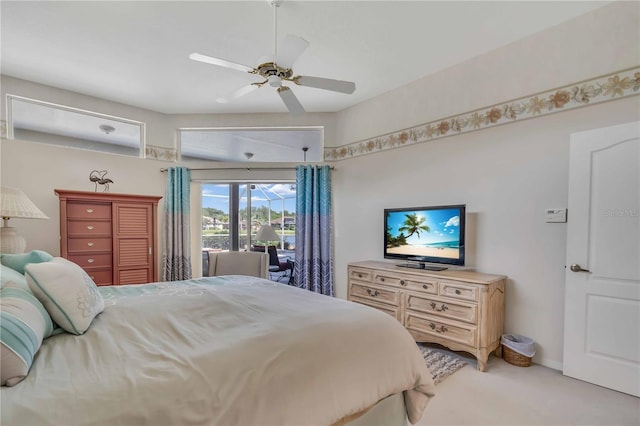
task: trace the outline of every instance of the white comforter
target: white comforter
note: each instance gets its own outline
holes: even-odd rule
[[[330,425],[367,408],[389,395],[403,391],[409,420],[413,423],[419,420],[434,390],[431,376],[411,336],[397,321],[385,314],[360,305],[260,279],[232,276],[137,286],[102,287],[106,308],[94,321],[85,336],[62,334],[47,339],[40,350],[28,377],[16,386],[1,389],[1,424],[104,425],[197,425]]]

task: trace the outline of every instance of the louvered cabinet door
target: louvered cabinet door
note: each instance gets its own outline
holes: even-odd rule
[[[154,251],[153,218],[152,204],[144,203],[113,203],[113,238],[114,284],[118,285],[147,283],[155,281],[153,271],[154,267],[153,256]]]

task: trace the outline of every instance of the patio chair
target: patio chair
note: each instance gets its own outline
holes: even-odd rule
[[[241,252],[231,251],[229,252],[209,252],[209,276],[234,275],[244,275],[264,278],[268,278],[268,255],[264,253],[250,252]]]
[[[267,249],[269,258],[269,272],[277,273],[282,272],[286,272],[276,280],[278,281],[285,278],[286,278],[286,282],[291,282],[290,278],[293,273],[293,262],[285,260],[281,262],[278,256],[276,247],[273,245],[269,245]],[[260,252],[264,253],[264,245],[254,245],[251,250],[253,252]]]

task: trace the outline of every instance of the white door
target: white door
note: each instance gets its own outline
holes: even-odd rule
[[[568,207],[563,374],[640,397],[640,122],[627,124],[572,134],[570,142],[569,196]]]

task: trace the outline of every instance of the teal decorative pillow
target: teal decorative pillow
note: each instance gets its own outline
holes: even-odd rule
[[[67,332],[78,335],[83,334],[89,327],[94,318],[104,310],[104,302],[94,282],[80,266],[63,258],[57,257],[49,262],[27,264],[25,274],[29,287],[38,300],[42,303],[53,320]]]
[[[25,274],[25,266],[30,263],[38,263],[51,261],[54,257],[46,252],[39,250],[34,250],[30,252],[19,254],[8,254],[4,253],[0,255],[0,263],[13,269],[21,274]]]
[[[43,339],[52,334],[53,326],[50,316],[42,305],[33,294],[23,289],[8,285],[0,289],[0,363],[1,386],[13,386],[26,377],[33,362],[34,358],[42,343]]]
[[[15,287],[19,287],[25,290],[30,291],[28,286],[24,275],[20,273],[15,270],[3,265],[0,265],[0,289],[11,284]]]

